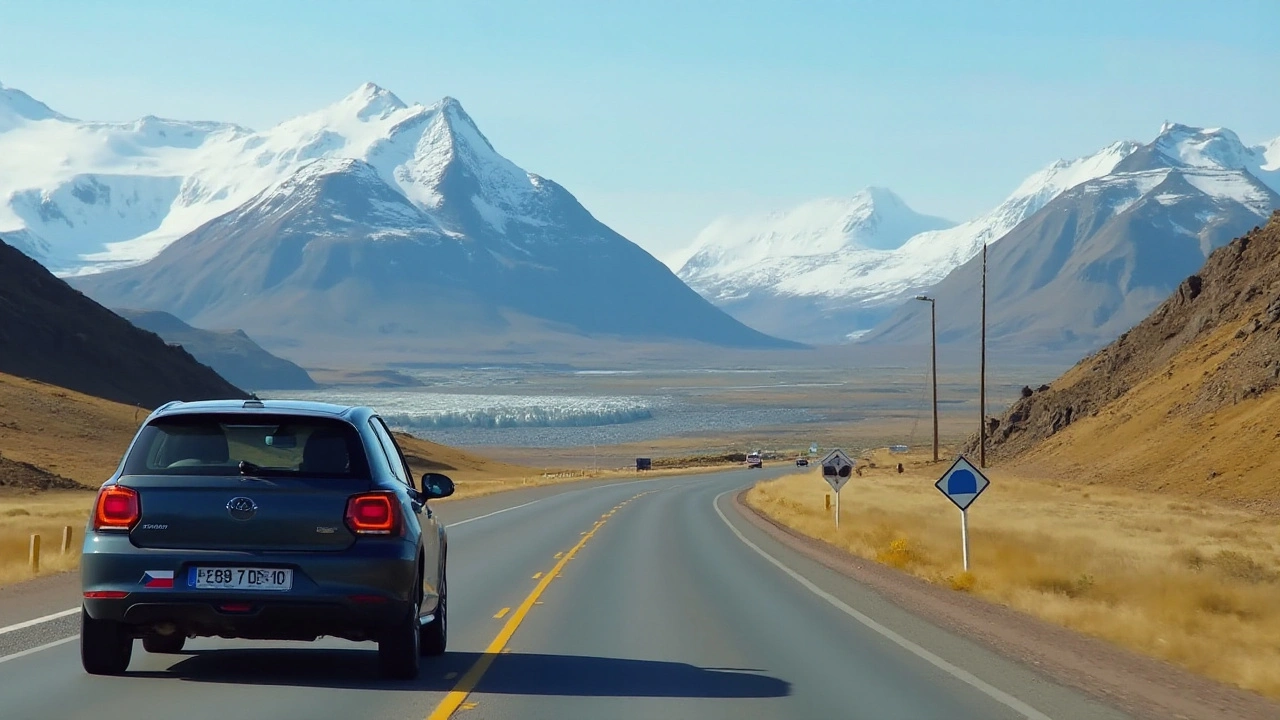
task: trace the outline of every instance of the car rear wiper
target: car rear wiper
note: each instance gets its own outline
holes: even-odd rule
[[[246,460],[241,460],[237,465],[240,475],[245,476],[267,477],[272,476],[278,477],[297,474],[293,471],[276,468],[264,468]]]

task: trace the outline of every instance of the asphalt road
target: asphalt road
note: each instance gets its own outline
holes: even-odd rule
[[[1083,719],[1124,717],[1026,667],[903,612],[864,587],[784,548],[735,514],[727,494],[782,468],[617,483],[578,485],[516,492],[441,505],[450,536],[450,652],[426,662],[416,683],[379,680],[373,645],[325,639],[314,643],[250,643],[205,639],[191,641],[182,655],[149,655],[138,645],[126,677],[89,677],[78,665],[78,616],[61,617],[13,629],[13,625],[77,607],[77,578],[67,575],[0,596],[0,719],[49,720],[179,717],[185,720],[244,718],[528,719],[535,718],[790,718],[895,720]]]

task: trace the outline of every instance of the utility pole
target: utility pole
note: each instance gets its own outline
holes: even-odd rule
[[[986,334],[986,314],[987,274],[987,246],[984,242],[982,268],[981,311],[980,389],[980,429],[979,468],[985,468],[986,434],[985,397]]]
[[[937,388],[937,367],[936,344],[936,299],[921,294],[914,299],[929,302],[931,306],[931,353],[932,387],[933,443],[933,461],[937,462],[939,458],[938,409]]]

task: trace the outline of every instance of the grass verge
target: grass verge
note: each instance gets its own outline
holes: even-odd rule
[[[959,512],[931,485],[948,465],[879,451],[869,456],[878,466],[851,480],[842,493],[841,529],[837,532],[823,496],[831,490],[816,472],[760,483],[748,493],[746,502],[779,522],[865,558],[875,560],[961,592],[969,592],[1068,627],[1180,665],[1206,676],[1280,700],[1280,554],[1280,530],[1271,518],[1236,509],[1120,489],[1039,480],[996,469],[987,472],[993,484],[970,510],[971,573],[962,571]]]
[[[30,537],[34,532],[41,535],[40,574],[46,574],[74,570],[78,565],[83,534],[95,493],[87,490],[59,490],[34,493],[0,493],[0,586],[31,578],[32,574],[28,562]],[[72,528],[71,546],[67,555],[61,554],[61,540],[64,525]]]

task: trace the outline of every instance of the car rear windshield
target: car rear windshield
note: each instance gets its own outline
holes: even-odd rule
[[[125,462],[124,472],[135,475],[235,475],[239,474],[347,478],[369,478],[369,470],[361,439],[353,426],[340,420],[288,415],[185,414],[156,418],[142,429]]]

